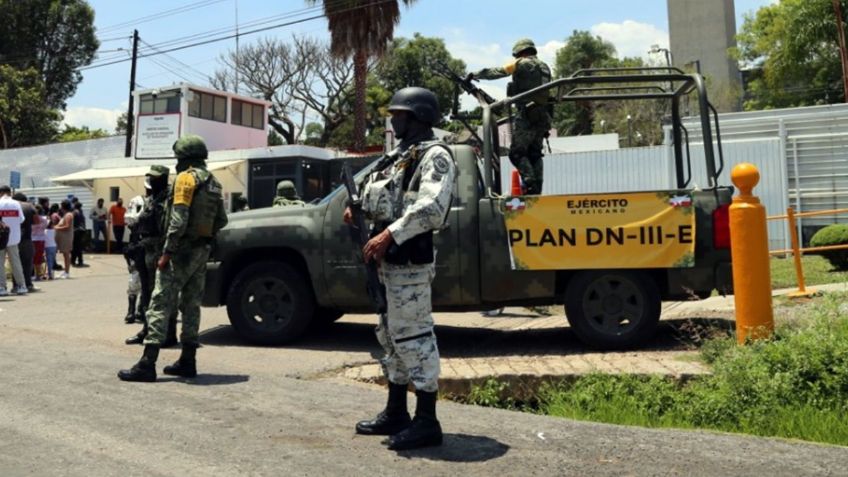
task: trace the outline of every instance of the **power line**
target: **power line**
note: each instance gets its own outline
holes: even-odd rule
[[[196,9],[201,8],[225,1],[226,0],[205,0],[185,5],[175,8],[151,14],[134,19],[109,26],[99,29],[100,32],[107,32],[135,26],[140,24],[145,23],[169,16],[175,15]]]
[[[172,56],[166,53],[162,53],[159,49],[151,45],[145,41],[141,40],[142,43],[146,45],[153,50],[163,55],[163,57],[185,69],[197,76],[203,79],[204,83],[208,78],[208,76],[206,73],[202,72]]]
[[[228,35],[211,39],[173,47],[158,52],[143,54],[139,54],[137,58],[142,58],[171,52],[231,39],[235,37],[235,34]],[[323,13],[321,14],[281,23],[240,33],[239,36],[244,36],[302,23],[326,17]],[[342,14],[351,11],[363,8],[370,7],[396,0],[377,0],[367,4],[340,10],[336,14]],[[76,69],[82,71],[111,65],[129,61],[129,59],[118,60],[90,65]]]

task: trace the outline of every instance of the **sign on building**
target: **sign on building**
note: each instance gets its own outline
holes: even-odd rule
[[[12,189],[16,189],[21,187],[21,173],[18,171],[10,171],[10,186]]]
[[[139,115],[136,140],[136,151],[135,158],[140,159],[150,159],[173,158],[174,154],[172,148],[173,144],[179,138],[180,130],[180,113],[174,114],[163,114]]]

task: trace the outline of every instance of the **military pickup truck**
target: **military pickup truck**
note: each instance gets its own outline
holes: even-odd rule
[[[536,90],[497,102],[483,101],[483,133],[478,146],[451,145],[459,174],[453,203],[445,228],[436,234],[437,274],[433,286],[433,311],[484,311],[506,306],[565,305],[565,314],[575,334],[588,345],[606,350],[637,346],[652,336],[660,317],[662,301],[706,298],[715,290],[732,290],[727,209],[733,189],[715,184],[722,167],[716,168],[709,114],[711,110],[701,78],[672,68],[634,70],[586,70],[543,86],[555,101],[613,99],[667,98],[672,102],[672,121],[678,188],[664,193],[689,197],[694,212],[693,255],[683,267],[647,268],[602,268],[530,270],[517,268],[510,249],[510,237],[505,216],[510,198],[500,194],[499,164],[492,111],[508,107]],[[313,322],[332,322],[346,313],[373,313],[365,287],[365,271],[358,248],[342,218],[348,195],[342,186],[316,204],[301,208],[267,208],[234,214],[217,239],[208,266],[204,306],[226,306],[231,325],[245,340],[260,344],[284,344],[298,339]],[[678,109],[680,96],[696,90],[699,94],[707,171],[711,181],[707,189],[688,188],[683,150],[684,145]],[[462,87],[474,95],[473,85],[467,84]],[[643,84],[659,85],[646,90]],[[359,178],[374,164],[359,172]]]

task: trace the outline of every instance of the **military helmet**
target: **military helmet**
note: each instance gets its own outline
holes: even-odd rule
[[[180,161],[202,161],[207,159],[208,155],[208,151],[204,141],[200,136],[188,134],[180,138],[174,143],[173,148],[176,158]]]
[[[439,122],[440,112],[438,101],[436,95],[431,91],[425,88],[417,87],[409,87],[398,90],[393,96],[387,111],[409,111],[420,121],[428,124],[433,127]]]
[[[277,184],[277,195],[288,198],[293,198],[297,196],[297,191],[295,186],[293,182],[289,180],[284,180]]]
[[[536,55],[537,51],[534,42],[528,38],[524,38],[517,40],[513,47],[512,54],[515,58],[516,57],[527,50],[532,50],[532,54]]]

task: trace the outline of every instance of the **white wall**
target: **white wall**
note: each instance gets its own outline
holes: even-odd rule
[[[39,146],[0,150],[0,183],[8,184],[11,169],[22,172],[21,187],[39,187],[51,185],[49,178],[72,173],[90,168],[95,160],[112,157],[123,157],[125,148],[125,136],[112,136],[112,137],[90,140],[51,144]]]

